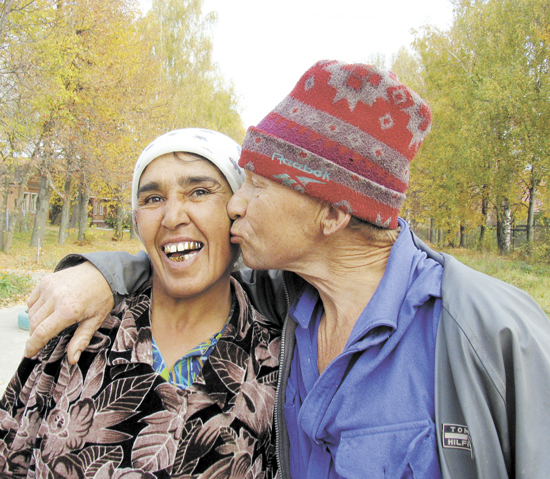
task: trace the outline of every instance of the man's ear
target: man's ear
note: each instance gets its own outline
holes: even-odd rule
[[[323,212],[323,216],[321,221],[322,231],[327,237],[346,228],[351,218],[350,214],[342,210],[331,205],[325,205],[325,208]]]

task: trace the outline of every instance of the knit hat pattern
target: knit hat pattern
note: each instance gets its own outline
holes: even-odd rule
[[[304,74],[290,94],[255,127],[249,127],[243,144],[239,165],[262,176],[331,204],[357,217],[382,228],[395,229],[398,225],[398,215],[408,185],[410,163],[430,129],[432,116],[429,106],[411,89],[399,82],[395,74],[365,64],[350,64],[328,60],[318,62]]]

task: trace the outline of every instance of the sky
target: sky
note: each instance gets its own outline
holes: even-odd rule
[[[410,30],[429,24],[445,30],[452,24],[452,6],[449,0],[279,0],[275,1],[253,0],[204,0],[204,12],[214,11],[218,12],[218,21],[213,30],[214,59],[218,64],[224,77],[233,82],[240,101],[242,119],[245,127],[256,124],[274,108],[293,88],[303,73],[317,61],[325,59],[367,63],[379,54],[384,55],[388,68],[392,57],[402,47],[409,48],[414,37]],[[151,0],[139,0],[146,9]]]

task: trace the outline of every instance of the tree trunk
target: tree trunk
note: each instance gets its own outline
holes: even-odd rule
[[[486,199],[482,199],[482,214],[484,218],[484,222],[483,223],[480,227],[480,233],[478,241],[478,250],[482,251],[484,243],[486,231],[486,227],[488,215],[488,203]]]
[[[76,228],[78,223],[79,214],[80,208],[80,203],[81,195],[77,194],[72,207],[72,213],[70,223],[70,228]]]
[[[83,242],[85,241],[86,237],[85,235],[88,224],[88,213],[89,194],[86,187],[82,185],[79,195],[79,218],[78,237],[78,241]]]
[[[466,244],[465,237],[466,237],[465,232],[465,227],[462,225],[460,225],[460,235],[459,246],[462,248],[466,248]]]
[[[0,214],[0,251],[4,251],[5,237],[5,232],[8,227],[6,219],[9,213],[8,210],[9,186],[9,178],[6,174],[4,182],[4,191],[2,204],[2,208]]]
[[[0,8],[0,42],[3,42],[4,33],[6,26],[7,19],[12,10],[12,6],[15,0],[3,0],[3,4]]]
[[[67,235],[67,231],[69,224],[70,206],[71,200],[70,196],[71,190],[71,173],[68,173],[66,179],[64,189],[64,195],[62,207],[60,223],[59,227],[58,244],[60,245],[64,245],[66,240]]]
[[[535,208],[536,190],[538,185],[538,181],[533,178],[529,190],[529,198],[528,213],[526,235],[526,240],[528,249],[531,250],[534,240],[534,218]]]
[[[501,203],[500,207],[497,211],[497,240],[499,252],[502,255],[507,256],[510,254],[511,244],[511,233],[512,217],[508,199],[504,198]]]
[[[42,245],[44,243],[46,224],[48,217],[49,204],[51,195],[51,189],[49,184],[49,180],[46,174],[42,174],[40,180],[37,202],[37,209],[34,220],[33,230],[30,243],[30,247],[36,247],[39,240]]]
[[[436,232],[435,228],[434,219],[432,218],[430,218],[430,238],[429,240],[431,244],[435,244],[436,240]]]
[[[31,169],[29,164],[22,171],[17,198],[15,202],[14,212],[12,217],[10,219],[3,252],[9,254],[13,240],[13,236],[15,231],[18,226],[20,219],[22,215],[22,208],[24,197],[24,195]]]
[[[123,237],[123,226],[124,212],[122,204],[117,200],[116,209],[116,217],[115,228],[113,238],[116,241],[120,241]]]

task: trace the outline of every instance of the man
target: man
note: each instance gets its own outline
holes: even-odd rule
[[[245,183],[229,202],[228,211],[233,220],[232,241],[240,245],[246,265],[259,270],[285,270],[284,274],[243,271],[239,276],[259,310],[268,317],[284,317],[276,413],[277,449],[282,477],[304,478],[335,477],[498,478],[544,478],[550,469],[550,420],[548,416],[550,381],[550,321],[528,295],[508,285],[471,270],[449,256],[436,253],[421,243],[398,216],[408,182],[409,165],[430,128],[431,114],[427,103],[390,73],[365,65],[323,60],[307,71],[290,94],[257,127],[248,129],[239,164],[248,171]],[[67,312],[61,307],[71,303],[56,294],[51,299],[44,295],[31,307],[31,316],[42,319],[52,314],[51,325],[66,315],[65,325],[72,323],[76,315],[100,317],[96,309],[78,304]],[[123,262],[117,270],[104,256],[88,258],[105,273],[118,294],[126,292],[117,275],[131,263]],[[98,274],[90,264],[65,270],[74,277],[81,267]],[[134,280],[148,271],[141,267],[129,276]],[[50,334],[42,322],[37,339]],[[29,345],[29,355],[36,350],[36,337]],[[84,346],[76,340],[74,352]]]

